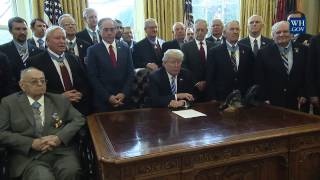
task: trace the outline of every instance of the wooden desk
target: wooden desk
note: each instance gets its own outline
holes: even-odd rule
[[[89,127],[94,144],[101,179],[114,180],[147,179],[216,180],[312,180],[320,177],[320,118],[306,114],[269,106],[248,108],[244,108],[233,114],[222,114],[217,111],[217,103],[197,104],[192,108],[208,115],[207,116],[188,119],[184,119],[174,114],[168,109],[143,109],[119,112],[96,114],[89,117]]]

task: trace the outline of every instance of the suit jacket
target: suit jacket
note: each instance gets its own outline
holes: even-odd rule
[[[36,47],[39,48],[36,43],[33,37],[31,38],[30,38],[26,41],[30,44],[31,44]],[[46,44],[45,43],[45,48],[47,48]]]
[[[11,68],[14,82],[15,82],[14,88],[14,92],[20,91],[20,86],[19,88],[18,82],[20,79],[20,71],[26,68],[17,50],[13,41],[10,42],[6,43],[7,44],[0,45],[0,51],[4,53],[5,53],[9,60],[9,64]],[[28,58],[26,62],[28,62],[28,59],[33,56],[43,51],[32,45],[33,44],[28,43],[29,58]]]
[[[22,91],[3,98],[0,108],[0,144],[8,148],[9,148],[9,173],[11,177],[17,177],[21,175],[28,164],[35,159],[48,154],[53,155],[61,155],[74,153],[74,149],[70,146],[73,137],[84,124],[85,120],[79,112],[73,108],[73,107],[66,98],[61,95],[46,93],[44,96],[44,100],[45,122],[42,135],[44,136],[51,135],[57,135],[62,142],[60,146],[55,148],[51,151],[43,154],[40,152],[31,149],[33,139],[38,138],[35,134],[34,128],[35,128],[32,108],[26,95]],[[63,122],[62,126],[57,128],[54,127],[54,120],[53,115],[56,114]]]
[[[196,82],[203,81],[205,81],[206,77],[206,64],[201,62],[200,57],[200,53],[199,51],[195,40],[193,40],[191,41],[186,43],[182,46],[182,50],[184,54],[184,59],[182,65],[185,68],[192,72],[194,78]],[[212,42],[206,41],[207,49],[207,58],[208,60],[209,49],[213,47],[214,46]]]
[[[154,47],[149,41],[148,38],[144,38],[144,39],[138,42],[134,45],[133,50],[133,54],[132,54],[134,66],[136,68],[145,68],[148,63],[154,63],[158,65],[158,67],[161,67],[162,65],[162,59],[163,55],[162,52],[158,58],[157,56]],[[158,38],[160,45],[161,46],[163,40],[162,40]]]
[[[76,36],[78,38],[83,40],[87,42],[91,45],[93,45],[93,43],[88,31],[87,31],[86,27],[84,30],[77,33]],[[99,38],[99,42],[103,41],[102,40],[101,35],[100,37],[100,33],[98,37]]]
[[[91,95],[90,90],[91,92],[89,81],[86,73],[83,69],[79,62],[79,59],[71,54],[65,53],[65,56],[68,62],[69,66],[71,70],[73,83],[73,88],[82,93],[82,99],[77,103],[73,103],[76,109],[85,115],[91,114]],[[58,93],[60,94],[64,92],[64,88],[57,70],[52,60],[47,51],[46,51],[31,58],[27,65],[28,67],[32,66],[37,68],[44,72],[46,79],[48,80],[47,85],[47,91],[53,93]]]
[[[79,53],[79,57],[78,55],[80,61],[83,67],[84,66],[85,68],[85,62],[84,60],[87,54],[87,50],[89,46],[90,48],[91,44],[86,41],[82,40],[83,39],[76,38],[76,42]]]
[[[239,49],[239,62],[238,71],[234,73],[233,66],[229,53],[227,49],[227,45],[223,44],[217,47],[211,49],[209,53],[209,58],[207,62],[207,78],[208,98],[209,100],[213,99],[217,100],[224,101],[228,95],[234,90],[239,89],[243,96],[249,87],[253,85],[253,74],[254,56],[250,48],[247,47],[238,43]]]
[[[297,109],[297,97],[305,96],[305,76],[306,62],[308,58],[307,49],[306,47],[300,44],[293,43],[292,49],[293,53],[293,63],[291,71],[288,76],[282,59],[278,48],[276,44],[272,44],[259,51],[257,56],[255,77],[257,78],[257,82],[261,87],[261,96],[262,100],[269,100],[272,105],[274,105],[293,109]]]
[[[6,55],[1,52],[0,53],[0,99],[10,94],[11,91],[12,93],[12,84],[13,86],[12,75],[11,70],[9,65],[9,61]]]
[[[170,82],[166,71],[163,67],[150,74],[149,84],[148,89],[148,94],[150,98],[150,100],[151,106],[156,107],[168,107],[170,101],[175,99],[175,96],[172,94],[171,89]],[[195,83],[189,71],[184,69],[181,69],[181,70],[177,77],[177,93],[187,93],[194,94],[193,92]]]
[[[222,38],[220,42],[217,42],[212,36],[211,34],[210,36],[206,38],[206,41],[209,41],[213,43],[215,48],[217,46],[218,46],[224,43],[225,43],[225,37],[222,36]]]
[[[309,57],[307,65],[307,90],[307,94],[309,97],[318,96],[319,98],[320,94],[320,34],[317,35],[310,40],[309,53]]]
[[[261,49],[267,46],[268,45],[273,43],[273,40],[265,37],[263,36],[261,36],[261,44],[260,49]],[[252,49],[254,47],[251,47],[250,39],[248,35],[247,37],[244,38],[239,41],[239,44],[242,44]]]
[[[294,43],[299,43],[308,47],[309,47],[311,38],[312,38],[312,35],[308,34],[300,34],[295,38]]]
[[[162,51],[163,55],[168,49],[179,49],[179,50],[181,49],[179,44],[177,40],[175,39],[171,41],[164,42],[162,46]]]
[[[124,93],[127,99],[130,96],[131,88],[134,77],[134,71],[132,61],[131,53],[129,47],[121,41],[116,41],[117,55],[117,66],[113,67],[110,56],[103,42],[94,45],[88,48],[88,64],[87,68],[89,76],[90,81],[93,87],[94,93],[94,104],[95,108],[98,112],[109,111],[110,109],[108,100],[111,95],[115,95],[118,93]]]

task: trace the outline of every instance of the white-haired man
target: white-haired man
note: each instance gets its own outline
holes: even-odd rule
[[[180,50],[174,49],[170,49],[166,51],[162,60],[163,62],[163,67],[154,72],[150,76],[148,92],[149,93],[151,106],[156,107],[169,107],[176,108],[181,107],[185,105],[186,101],[194,101],[193,91],[194,87],[194,82],[191,75],[189,71],[184,69],[181,69],[181,65],[183,60],[183,52]]]
[[[307,50],[305,46],[297,43],[292,43],[289,27],[289,23],[286,21],[282,21],[275,23],[272,27],[272,36],[275,43],[260,50],[256,58],[257,62],[255,70],[256,71],[255,75],[257,83],[261,86],[261,98],[268,103],[274,105],[297,110],[302,108],[306,101],[305,96],[305,73],[307,57]]]
[[[172,41],[168,41],[164,43],[163,42],[162,51],[164,53],[169,49],[181,49],[182,45],[184,44],[185,32],[185,25],[181,22],[175,22],[172,28],[173,36],[174,34],[174,39]]]

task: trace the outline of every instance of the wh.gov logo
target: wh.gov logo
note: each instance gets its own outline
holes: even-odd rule
[[[290,32],[293,34],[302,34],[306,33],[306,21],[305,17],[303,18],[291,18],[289,19],[290,27]]]

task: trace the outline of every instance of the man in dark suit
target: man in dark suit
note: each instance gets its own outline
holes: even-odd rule
[[[206,40],[211,42],[216,46],[220,45],[221,44],[225,41],[225,37],[223,37],[223,32],[224,26],[222,21],[220,20],[222,19],[214,19],[212,20],[211,29],[211,36],[207,38],[206,39]]]
[[[131,53],[129,47],[121,41],[115,41],[116,25],[114,21],[110,18],[103,18],[98,23],[100,32],[103,39],[102,42],[88,48],[88,64],[87,68],[90,80],[93,87],[94,93],[94,106],[96,111],[99,112],[111,111],[123,109],[128,107],[128,102],[130,94],[132,84],[134,76],[134,71],[132,61]]]
[[[97,23],[98,21],[97,16],[97,12],[92,8],[85,8],[83,12],[83,18],[86,25],[86,28],[82,31],[81,31],[76,34],[77,38],[79,38],[83,40],[88,42],[91,45],[101,42],[101,38],[100,34],[97,29]]]
[[[0,144],[9,149],[9,171],[10,177],[28,180],[41,179],[52,180],[56,179],[63,180],[76,180],[80,178],[81,173],[81,169],[77,153],[72,139],[79,129],[84,125],[85,121],[84,117],[76,110],[73,107],[65,97],[57,94],[46,93],[46,80],[43,72],[34,68],[29,68],[21,71],[21,79],[19,83],[21,87],[22,91],[3,98],[0,107]]]
[[[238,21],[232,21],[227,23],[225,29],[226,42],[225,43],[210,50],[209,57],[207,65],[207,75],[208,99],[213,100],[224,101],[228,95],[234,90],[240,90],[241,94],[244,95],[249,87],[253,84],[253,74],[254,56],[250,48],[247,47],[238,43],[240,29]]]
[[[46,51],[37,55],[37,56],[32,57],[27,65],[30,66],[35,67],[43,71],[48,81],[47,86],[49,92],[62,94],[67,97],[77,110],[79,110],[82,114],[87,115],[91,113],[91,105],[90,88],[86,72],[84,70],[80,64],[80,61],[74,56],[66,52],[66,38],[64,29],[58,26],[53,26],[47,29],[46,36],[46,43],[48,47]]]
[[[280,21],[272,26],[272,34],[275,44],[272,44],[264,48],[259,51],[256,60],[257,60],[255,77],[257,78],[257,81],[261,88],[261,96],[262,100],[273,105],[274,105],[297,110],[301,108],[306,102],[305,95],[305,75],[306,63],[308,56],[306,47],[297,43],[292,43],[289,28],[289,23],[286,21]]]
[[[306,33],[300,34],[294,34],[293,37],[293,41],[294,43],[298,43],[303,45],[309,47],[311,38],[312,38],[312,35]],[[292,11],[294,12],[290,12],[287,17],[287,21],[290,21],[291,18],[306,18],[305,14],[299,11]]]
[[[48,27],[46,23],[43,19],[39,18],[36,18],[31,21],[30,26],[33,33],[33,37],[29,39],[28,38],[28,43],[29,43],[41,49],[45,49],[46,45],[45,44],[45,32]]]
[[[63,14],[63,15],[59,17],[58,22],[59,26],[61,27],[65,30],[66,34],[67,51],[72,54],[78,57],[79,57],[80,60],[82,65],[85,66],[84,63],[85,63],[84,60],[86,56],[87,50],[87,49],[90,45],[89,43],[81,39],[76,37],[76,23],[73,17],[69,14]]]
[[[170,107],[175,108],[182,107],[186,105],[187,101],[194,101],[193,92],[194,86],[194,82],[190,73],[190,72],[184,69],[181,69],[181,65],[183,60],[183,54],[181,50],[174,49],[170,49],[165,52],[163,59],[163,67],[155,71],[150,75],[150,79],[148,88],[148,92],[150,99],[151,106],[156,107]]]
[[[261,35],[261,32],[264,25],[263,21],[261,16],[257,15],[252,15],[254,16],[249,17],[248,22],[248,28],[249,36],[240,40],[239,43],[251,48],[255,56],[257,55],[259,49],[260,49],[267,46],[269,44],[273,43],[273,41],[272,40]]]
[[[123,26],[121,21],[117,19],[114,19],[114,20],[116,23],[116,38],[115,36],[116,40],[120,40],[122,36],[123,30]]]
[[[121,41],[126,42],[129,47],[132,52],[133,47],[136,43],[136,42],[133,38],[133,34],[130,26],[127,26],[123,28],[122,38]]]
[[[177,22],[173,25],[172,30],[174,36],[174,40],[170,41],[164,42],[162,46],[162,52],[164,53],[169,49],[179,49],[179,51],[184,43],[185,33],[185,27],[183,23],[181,22]]]
[[[161,60],[163,55],[162,52],[161,48],[164,41],[161,39],[157,37],[158,30],[158,26],[156,20],[151,18],[145,21],[145,25],[144,30],[145,30],[147,37],[137,43],[133,48],[133,59],[134,67],[137,68],[147,68],[151,70],[155,70],[159,68],[161,66],[162,62]]]
[[[14,17],[10,19],[9,18],[8,25],[9,31],[12,35],[13,39],[12,41],[2,45],[0,45],[0,51],[4,53],[5,53],[9,60],[9,64],[11,68],[13,75],[14,84],[13,88],[13,92],[16,92],[20,90],[19,85],[18,87],[18,82],[20,78],[20,74],[21,70],[25,69],[28,58],[33,56],[43,51],[41,51],[41,50],[31,44],[27,42],[27,37],[28,31],[27,24],[25,20],[19,17]]]
[[[184,54],[184,59],[182,64],[182,68],[183,67],[189,70],[192,74],[196,82],[195,87],[196,85],[197,91],[196,96],[198,97],[198,101],[205,101],[206,91],[205,93],[206,85],[206,66],[207,56],[209,49],[213,47],[213,43],[205,40],[205,37],[208,31],[206,21],[201,19],[197,19],[195,23],[195,38],[194,40],[184,44],[182,47],[182,50]]]
[[[9,61],[6,55],[1,52],[0,53],[0,100],[4,97],[10,94],[12,90],[11,87],[13,84],[12,79],[12,75],[11,70],[9,66]]]
[[[310,96],[310,101],[314,108],[313,110],[314,114],[320,114],[319,110],[320,106],[319,102],[320,90],[320,34],[318,34],[310,40],[309,53],[309,57],[307,65],[307,91],[308,89],[307,94],[309,98]]]

